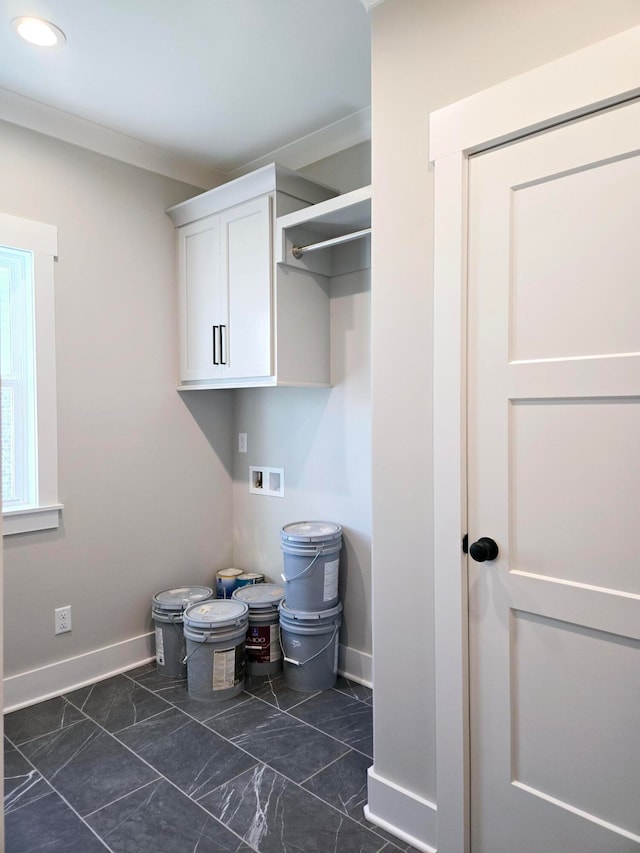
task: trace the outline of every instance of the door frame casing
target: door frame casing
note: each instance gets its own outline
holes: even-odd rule
[[[435,651],[436,760],[438,853],[470,853],[469,691],[467,559],[460,546],[467,529],[466,457],[466,331],[468,166],[471,155],[640,96],[640,25],[430,114],[429,159],[434,165],[434,519]]]

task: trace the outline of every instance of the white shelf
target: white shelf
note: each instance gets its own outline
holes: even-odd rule
[[[280,217],[276,220],[277,238],[277,263],[289,265],[326,275],[332,275],[332,262],[333,252],[326,248],[314,253],[313,257],[305,254],[302,258],[296,258],[292,251],[295,246],[308,246],[330,239],[360,232],[371,227],[371,186],[367,186]]]

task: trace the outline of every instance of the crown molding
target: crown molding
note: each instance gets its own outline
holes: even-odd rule
[[[294,170],[301,168],[371,138],[371,108],[366,108],[266,154],[259,158],[226,172],[183,158],[157,146],[134,138],[0,87],[0,119],[115,159],[207,190],[273,162]]]
[[[362,3],[367,10],[367,11],[371,11],[374,7],[381,4],[385,0],[361,0]]]
[[[229,178],[235,178],[273,162],[293,170],[297,170],[362,142],[369,141],[371,137],[371,108],[368,107],[283,146],[237,168],[229,173]]]
[[[228,180],[228,176],[223,172],[175,155],[157,146],[133,138],[5,89],[0,89],[0,119],[16,124],[123,162],[205,189],[213,188]]]

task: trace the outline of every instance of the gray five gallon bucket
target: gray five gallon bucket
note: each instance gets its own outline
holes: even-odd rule
[[[244,686],[245,663],[244,658],[244,645],[248,622],[248,605],[240,601],[215,599],[188,607],[183,614],[183,629],[186,640],[188,693],[193,699],[214,700],[231,698],[241,692]]]
[[[342,529],[340,525],[331,522],[315,521],[303,521],[285,525],[281,530],[281,547],[283,552],[284,570],[282,577],[285,584],[285,597],[288,606],[294,610],[307,611],[323,611],[336,605],[339,599],[338,594],[339,555],[342,546]]]
[[[279,636],[279,604],[283,600],[285,592],[283,586],[269,583],[260,583],[239,588],[232,593],[232,598],[246,603],[249,607],[247,631],[245,645],[245,662],[247,675],[272,675],[282,670],[282,653]]]
[[[284,655],[284,676],[286,684],[293,690],[308,692],[324,690],[334,686],[336,682],[338,658],[338,636],[341,623],[342,604],[320,612],[304,612],[291,609],[286,601],[280,604],[280,631],[282,647]]]
[[[152,616],[155,628],[156,666],[159,674],[173,678],[187,678],[187,669],[184,661],[185,655],[185,642],[183,632],[183,610],[190,605],[213,596],[213,591],[210,587],[196,586],[186,586],[157,592],[152,599]]]

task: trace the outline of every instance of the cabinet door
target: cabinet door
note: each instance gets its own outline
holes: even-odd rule
[[[221,294],[220,217],[216,214],[178,228],[179,300],[180,380],[214,379],[221,377],[221,326],[225,321],[222,311]]]
[[[272,341],[272,259],[271,196],[263,196],[220,213],[220,239],[222,250],[222,298],[226,305],[226,322],[222,319],[222,376],[227,379],[271,376],[273,372]]]

